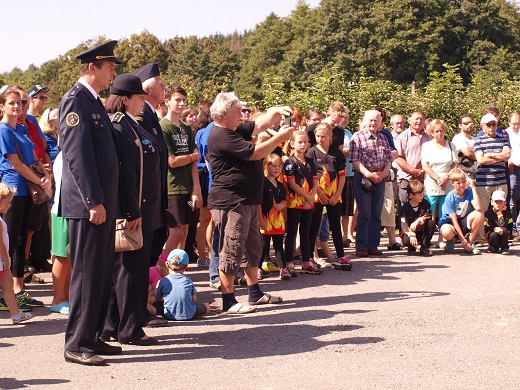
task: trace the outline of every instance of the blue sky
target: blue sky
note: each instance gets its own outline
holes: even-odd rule
[[[130,0],[90,0],[86,1],[68,0],[39,0],[21,2],[25,17],[16,23],[11,17],[11,26],[17,26],[4,35],[2,45],[2,55],[0,61],[0,73],[10,71],[16,66],[24,70],[31,64],[39,66],[44,62],[55,58],[84,41],[103,35],[112,39],[127,38],[146,29],[162,41],[177,36],[206,36],[215,33],[229,33],[251,29],[272,12],[282,17],[288,16],[296,6],[298,0],[195,0],[189,1],[167,0],[144,1]],[[319,0],[305,0],[312,7],[319,6]]]

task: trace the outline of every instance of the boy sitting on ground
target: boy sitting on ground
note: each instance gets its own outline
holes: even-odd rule
[[[435,223],[432,219],[431,206],[429,202],[424,197],[424,184],[416,180],[413,180],[408,183],[407,190],[409,197],[409,201],[404,204],[400,211],[400,216],[401,226],[403,233],[402,240],[404,245],[408,246],[408,253],[413,255],[416,251],[420,244],[420,254],[424,256],[431,256],[432,254],[430,250],[431,242],[436,227]]]
[[[487,241],[489,245],[488,252],[493,253],[500,253],[504,255],[509,255],[509,247],[508,238],[513,226],[513,221],[506,200],[506,194],[501,190],[497,190],[492,193],[490,208],[485,213],[484,227]]]
[[[207,314],[210,309],[210,305],[206,303],[200,304],[196,303],[196,290],[190,278],[183,273],[188,269],[189,258],[186,252],[180,249],[174,249],[169,254],[166,262],[166,266],[169,270],[169,274],[160,280],[156,294],[156,299],[164,301],[163,305],[164,311],[163,316],[170,320],[187,320]]]
[[[484,216],[473,180],[469,179],[462,170],[455,168],[450,171],[448,175],[454,189],[448,193],[442,208],[442,214],[439,223],[440,232],[442,236],[446,241],[445,253],[454,253],[455,233],[459,237],[465,252],[475,254],[481,254],[481,252],[474,243],[478,231],[484,220]]]

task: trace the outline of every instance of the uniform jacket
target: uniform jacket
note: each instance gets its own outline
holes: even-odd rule
[[[119,113],[111,118],[118,135],[118,141],[121,157],[121,171],[122,187],[135,189],[135,191],[124,191],[124,200],[123,209],[125,218],[132,220],[142,216],[142,228],[144,232],[149,232],[159,228],[162,224],[161,219],[164,212],[161,200],[161,193],[162,189],[159,145],[142,126],[123,114]],[[143,151],[142,201],[139,208],[138,202],[140,173],[140,154],[136,139],[136,133],[139,138]]]
[[[72,218],[89,219],[89,209],[99,204],[103,204],[107,214],[107,220],[121,217],[121,212],[119,196],[119,160],[116,144],[114,139],[115,131],[103,106],[84,85],[78,82],[64,96],[60,105],[59,116],[59,133],[63,156],[63,171],[60,201],[59,215],[66,218]]]
[[[161,126],[160,126],[158,117],[147,102],[145,102],[143,112],[135,118],[139,121],[138,122],[147,133],[147,137],[159,151],[159,157],[161,177],[161,208],[162,206],[161,226],[166,224],[166,210],[168,207],[167,183],[168,161],[168,151]]]

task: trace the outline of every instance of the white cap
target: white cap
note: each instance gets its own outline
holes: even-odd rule
[[[491,199],[494,201],[500,200],[501,201],[506,201],[506,195],[504,191],[500,190],[493,191]]]
[[[481,124],[487,124],[493,121],[498,122],[497,118],[492,114],[488,113],[489,114],[485,114],[481,119]]]

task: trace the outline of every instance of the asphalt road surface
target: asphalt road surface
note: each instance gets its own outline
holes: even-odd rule
[[[448,255],[435,248],[433,257],[406,256],[406,252],[387,252],[380,258],[356,259],[351,248],[347,250],[353,261],[353,271],[347,272],[328,268],[320,275],[301,275],[286,282],[273,276],[260,282],[264,291],[283,296],[283,304],[263,306],[255,313],[242,316],[224,315],[216,308],[207,318],[186,322],[170,322],[170,327],[147,330],[148,334],[159,338],[160,345],[151,347],[123,346],[123,355],[108,357],[109,365],[104,367],[88,367],[64,362],[63,354],[64,331],[67,317],[49,312],[52,290],[52,283],[28,284],[29,293],[46,303],[46,307],[34,309],[35,319],[23,325],[12,325],[7,312],[0,312],[0,389],[36,388],[43,389],[384,389],[520,389],[520,342],[519,315],[520,287],[519,246],[513,246],[509,256],[485,254],[478,256],[465,255],[458,246],[455,254]],[[208,288],[207,269],[192,267],[188,273],[196,283],[200,302],[210,302],[217,308],[221,305],[220,292]],[[237,289],[238,301],[247,302],[247,290],[243,287]]]

